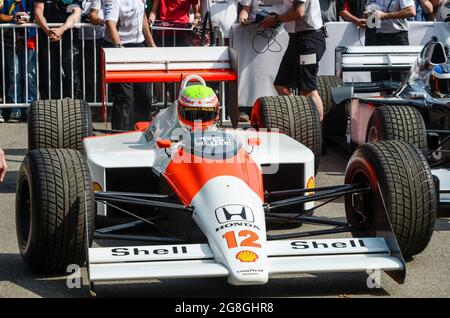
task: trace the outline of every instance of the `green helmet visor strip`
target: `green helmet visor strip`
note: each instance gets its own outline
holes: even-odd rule
[[[179,113],[183,120],[189,122],[199,121],[206,122],[212,121],[217,118],[219,107],[219,102],[213,89],[207,86],[201,85],[192,85],[184,89],[179,98],[178,105]]]

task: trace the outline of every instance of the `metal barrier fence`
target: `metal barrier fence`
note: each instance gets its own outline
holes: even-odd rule
[[[52,42],[42,31],[37,24],[0,24],[0,78],[1,82],[0,91],[0,108],[28,107],[33,100],[48,99],[76,98],[86,100],[90,106],[102,106],[101,85],[100,54],[101,38],[97,39],[98,34],[95,26],[88,23],[77,23],[74,28],[68,30],[58,42]],[[166,105],[176,97],[176,87],[173,85],[173,94],[168,94],[164,83],[161,91],[161,87],[151,87],[152,97],[159,95],[155,90],[160,90],[159,94],[161,98],[156,105]],[[215,32],[211,32],[210,45],[224,45],[224,39],[219,29],[214,27]],[[30,39],[30,30],[35,32],[35,49],[30,50],[28,46]],[[162,34],[160,46],[166,46],[167,37],[165,35],[166,30],[156,30]],[[222,82],[219,87],[219,94],[225,99],[225,86]],[[177,41],[177,30],[170,30],[173,34],[173,41],[175,46]],[[49,28],[62,26],[60,23],[48,23]],[[205,25],[203,28],[202,45],[205,37]],[[47,61],[48,67],[43,66],[43,61]],[[59,54],[52,53],[56,49]],[[30,87],[36,93],[30,92]],[[87,32],[91,36],[86,37]],[[71,56],[65,56],[67,52]],[[77,84],[77,78],[81,79]],[[18,53],[20,60],[16,57]]]
[[[0,108],[23,107],[28,107],[30,102],[35,99],[40,99],[45,95],[49,98],[61,98],[65,97],[87,99],[91,106],[101,106],[101,96],[96,88],[100,83],[98,47],[96,28],[90,24],[82,23],[73,28],[68,30],[58,42],[51,43],[49,38],[44,39],[36,24],[25,24],[21,25],[11,24],[0,24],[1,80]],[[92,41],[93,70],[86,70],[86,41]],[[81,70],[80,93],[76,97],[74,76]],[[92,97],[87,98],[88,85],[87,74],[93,79]],[[42,54],[46,54],[48,67],[44,71],[42,67]],[[70,82],[70,91],[65,93],[63,84],[64,80]],[[85,39],[85,29],[90,29],[93,34],[93,38]],[[50,46],[53,49],[58,48],[59,56],[55,58],[55,54],[51,54]],[[60,23],[48,23],[49,27],[59,27]],[[31,32],[35,32],[35,41],[29,36]],[[55,94],[55,86],[59,87],[59,94]],[[29,48],[30,42],[34,42],[34,49]],[[70,57],[64,56],[63,51],[70,53]],[[82,64],[81,68],[76,70],[78,63]],[[29,90],[32,81],[31,90],[35,90],[35,95]],[[46,83],[42,83],[42,79],[47,79]],[[70,65],[63,64],[70,60]],[[42,51],[43,44],[47,49]],[[56,73],[59,78],[54,78]],[[42,90],[45,85],[45,91]]]

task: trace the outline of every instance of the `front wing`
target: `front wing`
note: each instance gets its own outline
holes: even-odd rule
[[[215,261],[213,253],[208,244],[189,244],[185,245],[159,245],[128,247],[104,248],[89,248],[88,274],[91,282],[121,280],[216,277],[226,277],[230,274],[227,267]],[[287,274],[337,272],[364,272],[376,270],[405,272],[405,266],[403,260],[391,252],[384,238],[380,237],[372,238],[329,239],[308,240],[270,241],[266,244],[269,260],[269,274]],[[247,274],[253,275],[250,269]]]

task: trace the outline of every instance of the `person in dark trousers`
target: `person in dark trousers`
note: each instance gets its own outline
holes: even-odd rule
[[[323,104],[320,96],[317,90],[317,77],[319,66],[319,62],[324,54],[326,49],[325,38],[325,32],[322,20],[322,14],[319,1],[315,0],[284,0],[287,11],[280,15],[270,15],[263,20],[260,25],[264,28],[271,28],[280,23],[284,23],[285,28],[288,32],[290,37],[288,46],[281,62],[274,84],[275,88],[279,95],[292,95],[291,89],[297,88],[303,96],[310,96],[317,108],[321,122],[323,119]]]
[[[81,14],[80,1],[74,0],[35,0],[34,10],[36,23],[40,26],[38,46],[39,58],[39,75],[40,99],[58,99],[67,97],[72,98],[81,98],[81,88],[80,84],[78,59],[79,49],[76,44],[77,34],[76,30],[73,30],[73,37],[70,30],[76,23],[80,21]],[[47,23],[62,23],[61,27],[49,27]]]
[[[104,2],[104,17],[106,28],[104,45],[107,47],[114,47],[118,49],[125,47],[156,47],[149,26],[148,20],[145,11],[145,5],[144,0],[109,0]],[[120,83],[111,85],[113,100],[112,123],[112,129],[117,130],[132,130],[136,121],[147,121],[150,119],[151,93],[149,84]]]

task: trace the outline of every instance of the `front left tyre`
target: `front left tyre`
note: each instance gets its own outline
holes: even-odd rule
[[[383,224],[382,215],[387,213],[400,248],[405,257],[410,257],[420,253],[427,247],[432,236],[437,215],[437,193],[431,171],[426,159],[422,152],[414,145],[404,141],[394,140],[364,144],[355,151],[350,159],[346,170],[345,179],[345,184],[360,184],[370,186],[370,192],[345,196],[345,204],[347,219],[350,224],[360,228],[352,233],[357,237],[376,236],[377,232],[386,230],[379,227]],[[381,192],[381,196],[376,195]]]
[[[87,247],[92,241],[94,229],[95,212],[91,178],[87,164],[81,153],[77,151],[68,149],[41,149],[30,151],[25,158],[19,171],[16,194],[16,232],[20,253],[27,266],[34,272],[41,273],[64,273],[70,264],[84,265]]]

